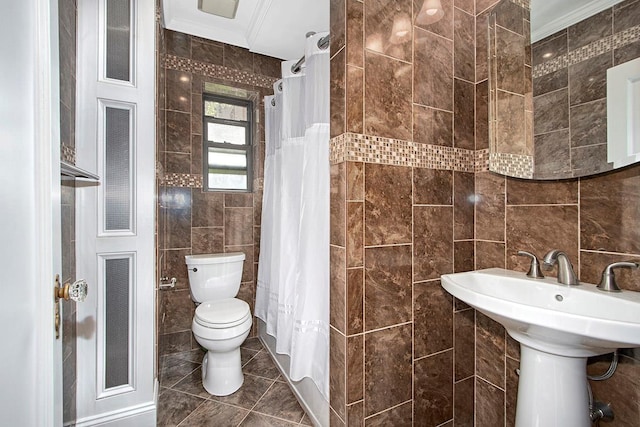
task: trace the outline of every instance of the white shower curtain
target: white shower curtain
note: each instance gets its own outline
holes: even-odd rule
[[[305,67],[298,73],[291,73],[291,67],[296,61],[282,62],[282,79],[274,85],[275,96],[265,97],[265,124],[266,148],[260,255],[256,299],[256,315],[266,323],[267,332],[276,338],[276,352],[290,355],[290,378],[296,382],[307,376],[313,380],[322,394],[328,399],[329,342],[329,49],[319,49],[318,40],[329,33],[319,34],[306,38]]]

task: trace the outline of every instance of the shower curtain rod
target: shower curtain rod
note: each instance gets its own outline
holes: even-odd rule
[[[323,37],[319,40],[317,44],[318,48],[322,49],[323,50],[328,48],[330,43],[330,34],[324,37]],[[302,56],[291,68],[292,73],[296,74],[300,71],[305,61],[305,56]],[[316,33],[308,33],[307,36],[308,37]]]

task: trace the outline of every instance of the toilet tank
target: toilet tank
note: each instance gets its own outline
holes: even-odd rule
[[[238,293],[241,281],[245,254],[241,252],[236,252],[232,253],[195,255],[189,255],[185,256],[188,271],[189,283],[192,300],[198,303],[206,301],[235,297]]]

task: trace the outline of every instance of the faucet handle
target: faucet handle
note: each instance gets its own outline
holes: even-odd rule
[[[529,270],[526,275],[527,277],[534,278],[545,278],[540,268],[540,264],[536,255],[532,253],[525,251],[517,251],[517,255],[522,256],[527,256],[531,258],[531,262]]]
[[[637,269],[640,267],[640,263],[634,262],[614,262],[616,263],[609,264],[603,271],[600,282],[597,286],[597,288],[603,291],[612,292],[621,292],[621,289],[617,286],[613,269],[627,267],[625,268]]]

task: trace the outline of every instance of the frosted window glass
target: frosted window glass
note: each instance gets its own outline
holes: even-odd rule
[[[210,141],[221,143],[227,143],[237,145],[246,145],[246,134],[245,127],[218,123],[207,123],[208,129],[207,135]]]
[[[105,389],[129,384],[129,318],[130,304],[129,300],[130,258],[105,260],[105,356]]]
[[[130,0],[106,0],[106,19],[107,23],[106,34],[106,77],[109,78],[124,81],[130,81],[130,46],[131,30],[130,21],[131,7]]]
[[[131,153],[130,146],[130,110],[110,107],[105,108],[105,172],[104,187],[105,231],[131,230],[131,206],[130,157]]]

